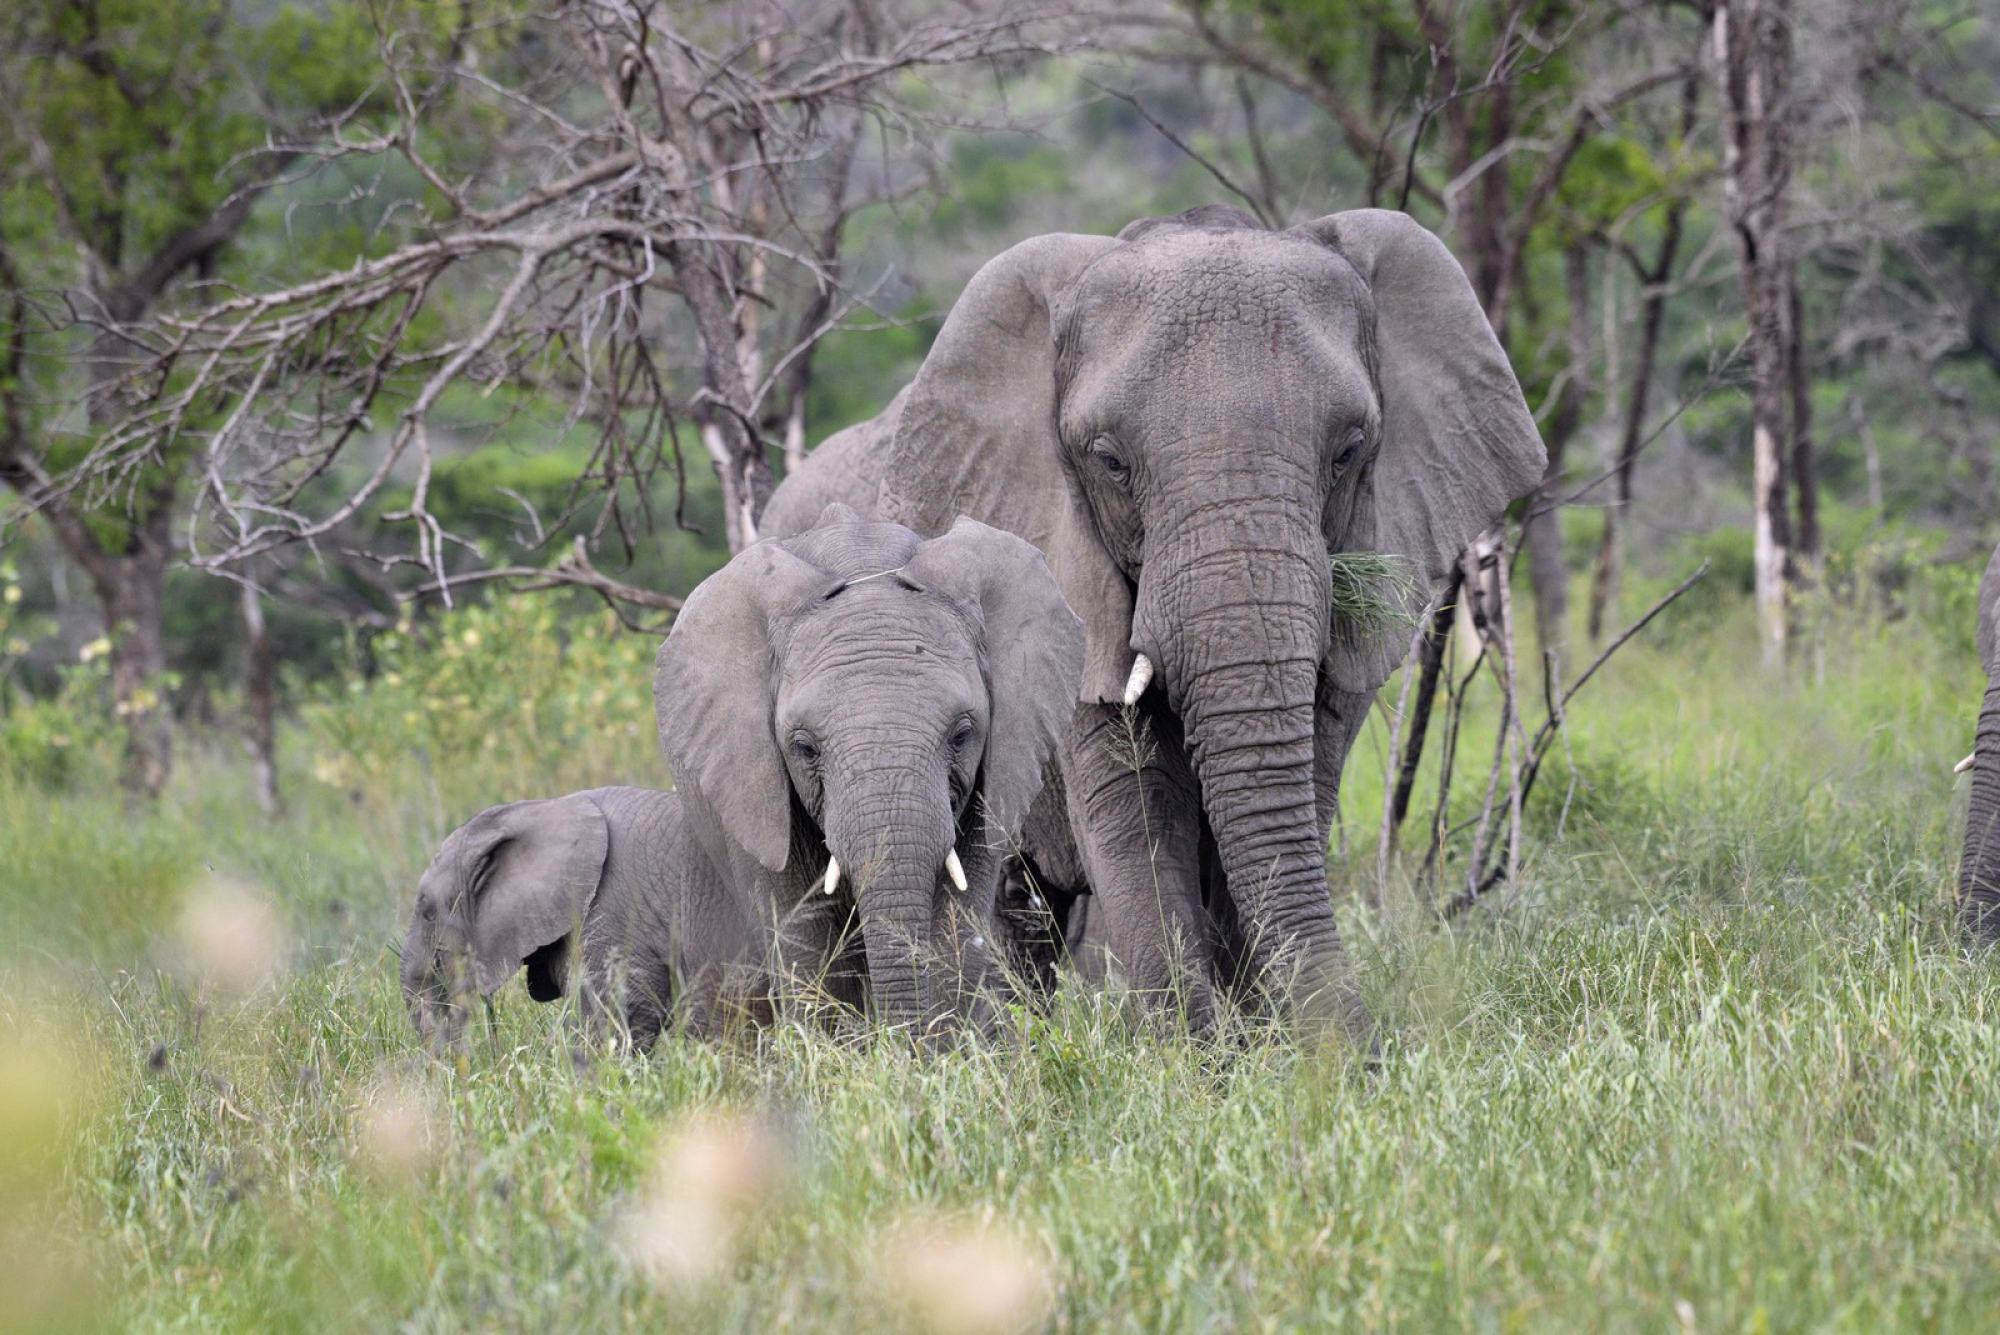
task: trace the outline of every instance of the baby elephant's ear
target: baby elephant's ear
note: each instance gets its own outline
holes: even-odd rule
[[[608,827],[600,806],[584,793],[554,799],[519,802],[486,810],[462,828],[472,856],[469,866],[468,933],[479,992],[489,993],[500,987],[535,952],[561,945],[583,925],[600,889],[608,848]],[[549,974],[561,980],[566,961],[551,961]],[[545,1001],[560,993],[560,981],[553,994],[536,998]]]
[[[1076,706],[1085,650],[1084,626],[1065,600],[1041,552],[1021,537],[960,517],[947,534],[923,543],[904,570],[914,583],[941,590],[981,610],[991,712],[982,797],[993,834],[1015,838],[1042,783],[1044,766]]]

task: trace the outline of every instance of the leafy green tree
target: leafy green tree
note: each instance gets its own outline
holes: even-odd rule
[[[145,321],[202,307],[255,268],[245,242],[260,224],[260,207],[285,184],[340,155],[331,130],[398,91],[382,80],[379,47],[387,33],[431,58],[450,52],[468,10],[368,0],[273,5],[265,0],[19,0],[0,21],[0,187],[0,477],[52,530],[66,555],[89,576],[110,636],[110,685],[128,736],[127,782],[140,792],[158,792],[171,764],[171,717],[161,697],[166,671],[163,607],[165,573],[176,552],[176,518],[201,462],[191,438],[163,436],[110,469],[77,471],[130,389],[128,371],[146,354]],[[353,237],[330,236],[333,262],[351,260]]]

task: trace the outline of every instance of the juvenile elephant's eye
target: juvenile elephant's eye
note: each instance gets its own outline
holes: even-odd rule
[[[1109,440],[1101,436],[1093,439],[1088,446],[1089,452],[1099,465],[1115,478],[1122,480],[1128,475],[1127,465],[1118,455]]]

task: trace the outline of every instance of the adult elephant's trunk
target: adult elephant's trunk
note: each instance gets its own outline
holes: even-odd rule
[[[829,819],[828,843],[857,902],[868,969],[870,990],[878,1016],[885,1024],[921,1035],[931,1026],[938,989],[933,986],[932,929],[937,892],[949,846],[939,844],[932,831],[952,829],[949,811],[914,813],[912,796],[901,794],[872,797],[846,805]]]
[[[1182,720],[1229,892],[1236,906],[1258,981],[1283,993],[1309,1013],[1331,1013],[1357,1029],[1366,1023],[1356,1000],[1326,887],[1324,832],[1319,828],[1314,775],[1314,712],[1318,669],[1327,640],[1331,575],[1314,514],[1274,525],[1269,498],[1246,498],[1240,507],[1216,507],[1226,513],[1264,515],[1261,531],[1198,535],[1161,561],[1150,561],[1142,579],[1137,639],[1156,650],[1168,700]]]
[[[1996,672],[1985,694],[1976,735],[1972,785],[1960,879],[1960,922],[1969,940],[1981,946],[2000,942],[2000,672]]]

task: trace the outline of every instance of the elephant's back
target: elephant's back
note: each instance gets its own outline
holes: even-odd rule
[[[681,797],[675,792],[625,786],[616,786],[592,790],[586,794],[604,812],[609,838],[606,857],[607,871],[630,860],[649,862],[677,843],[681,837],[682,817]]]
[[[812,527],[829,504],[840,503],[851,507],[861,519],[875,519],[884,464],[898,428],[907,391],[907,386],[876,416],[832,434],[777,488],[758,523],[758,536],[772,538],[794,537]]]

